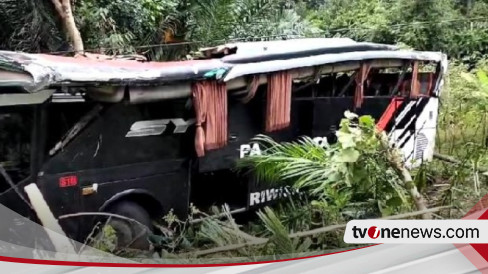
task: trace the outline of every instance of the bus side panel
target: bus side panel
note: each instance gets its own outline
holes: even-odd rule
[[[388,129],[389,133],[390,142],[400,149],[403,153],[406,165],[410,167],[415,167],[420,165],[424,161],[432,161],[435,145],[436,130],[439,104],[437,97],[421,97],[415,100],[409,100],[399,106],[394,119]]]
[[[159,202],[163,208],[160,214],[164,214],[172,208],[181,218],[186,216],[189,203],[189,171],[193,147],[194,129],[189,127],[187,132],[177,131],[173,122],[169,122],[161,134],[127,137],[134,124],[143,121],[159,121],[163,119],[181,119],[185,121],[191,119],[175,101],[161,104],[135,105],[110,105],[81,132],[59,152],[45,162],[38,178],[38,183],[55,216],[79,212],[96,212],[109,200],[119,193],[143,192],[151,196]],[[83,217],[77,221],[73,220],[69,226],[74,232],[83,221]],[[91,193],[83,195],[83,189],[91,189]]]
[[[435,97],[426,98],[424,99],[429,101],[423,110],[418,117],[416,124],[416,141],[414,157],[415,160],[431,161],[433,159],[435,148],[439,107],[439,99]]]
[[[52,174],[44,176],[40,179],[41,190],[46,200],[50,202],[51,209],[56,216],[80,212],[98,212],[111,200],[122,194],[128,196],[141,194],[145,197],[159,201],[162,209],[154,208],[154,210],[158,210],[159,216],[163,215],[171,209],[181,218],[185,218],[188,212],[189,196],[189,185],[187,173],[181,168],[175,168],[182,165],[181,161],[175,162],[162,161],[158,163],[147,163],[100,169],[95,169],[59,174]],[[91,226],[83,226],[85,222],[90,222],[95,218],[85,217],[70,218],[62,221],[63,227],[69,235],[75,238],[86,235]],[[72,186],[60,185],[67,178],[74,180],[77,184]],[[160,172],[169,165],[174,165],[174,171]],[[83,189],[92,189],[97,189],[84,194]]]

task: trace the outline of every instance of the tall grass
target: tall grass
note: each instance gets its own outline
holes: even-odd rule
[[[433,203],[453,206],[455,208],[445,217],[456,218],[462,217],[482,196],[488,193],[487,178],[478,169],[484,166],[488,166],[488,155],[487,151],[488,137],[487,113],[488,105],[488,86],[484,74],[488,67],[488,60],[481,60],[475,69],[469,70],[467,66],[455,61],[451,63],[446,85],[441,96],[441,103],[436,144],[437,153],[451,156],[462,163],[454,165],[446,162],[436,161],[428,165],[428,177],[432,183],[427,194]]]

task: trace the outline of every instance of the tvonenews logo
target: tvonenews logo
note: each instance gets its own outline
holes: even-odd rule
[[[348,223],[345,231],[344,240],[347,243],[437,243],[441,244],[448,243],[488,243],[488,220],[353,220]]]
[[[375,239],[379,237],[380,233],[380,229],[379,229],[375,226],[371,226],[368,230],[368,234],[370,238]]]

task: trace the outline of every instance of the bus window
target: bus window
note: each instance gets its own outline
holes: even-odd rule
[[[15,184],[16,183],[24,179],[29,175],[30,169],[30,151],[32,120],[31,112],[24,108],[20,110],[14,109],[0,113],[0,163],[7,172],[7,173]],[[0,192],[6,191],[10,187],[4,177],[0,175]]]

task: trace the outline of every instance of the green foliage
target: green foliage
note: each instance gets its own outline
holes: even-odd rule
[[[448,83],[441,97],[442,102],[441,109],[441,114],[439,120],[438,148],[441,153],[461,158],[468,156],[474,156],[472,149],[483,148],[486,146],[487,131],[486,124],[486,115],[488,100],[488,86],[486,74],[486,66],[481,62],[475,71],[469,71],[467,66],[454,61],[451,65],[448,77]],[[463,149],[460,150],[461,145],[463,145]]]
[[[88,0],[80,2],[76,10],[76,14],[79,27],[85,42],[86,48],[99,49],[104,53],[124,53],[134,51],[134,46],[146,45],[148,43],[152,43],[157,36],[161,37],[165,27],[170,27],[165,24],[170,17],[177,12],[178,1],[168,0],[145,0],[141,1],[119,0],[114,1],[102,0]]]
[[[266,136],[257,136],[255,141],[260,142],[265,148],[263,154],[242,159],[238,165],[242,168],[252,168],[260,181],[278,184],[289,184],[309,194],[314,205],[339,216],[345,211],[355,217],[368,215],[373,211],[377,215],[387,215],[402,211],[410,208],[410,200],[399,176],[390,164],[375,132],[375,124],[373,119],[369,116],[358,117],[354,114],[346,112],[346,118],[341,121],[340,130],[336,133],[338,142],[324,147],[318,145],[311,139],[305,136],[296,142],[284,143],[278,143]]]
[[[66,42],[61,32],[57,27],[57,18],[53,16],[54,12],[49,1],[19,0],[4,0],[0,2],[0,23],[2,27],[0,29],[0,49],[33,52],[37,52],[55,50],[62,46]]]
[[[459,11],[454,9],[453,1],[449,0],[425,1],[400,0],[395,3],[392,10],[395,17],[390,16],[391,24],[401,26],[392,30],[396,41],[400,41],[411,46],[421,50],[430,50],[447,52],[452,55],[449,51],[452,46],[453,38],[458,29],[460,16]]]
[[[74,2],[74,13],[87,49],[110,54],[133,53],[145,54],[151,59],[160,60],[181,58],[191,51],[202,46],[210,46],[226,42],[259,39],[293,38],[306,36],[349,37],[357,40],[407,45],[416,49],[442,51],[471,65],[488,52],[488,2],[480,0],[472,0],[470,6],[459,4],[459,1],[449,0],[426,1],[422,0],[302,0],[298,1],[282,0],[210,0],[206,1],[192,0],[142,0],[138,1],[120,0],[85,0]],[[6,0],[0,2],[0,22],[4,26],[0,32],[1,48],[29,51],[47,51],[68,50],[62,28],[50,1],[23,0],[19,1]],[[183,44],[154,46],[167,43],[183,42]],[[167,33],[176,38],[167,42]]]
[[[184,1],[168,0],[151,0],[137,1],[119,0],[115,1],[97,0],[87,0],[80,3],[76,13],[82,35],[87,48],[101,49],[102,53],[114,53],[143,52],[152,59],[178,58],[196,47],[223,43],[227,41],[249,37],[282,35],[290,37],[304,35],[312,30],[286,1],[280,0],[214,0],[206,1],[188,0]],[[166,43],[167,34],[171,35],[175,40],[170,42],[185,42],[181,45],[151,47],[145,48],[146,45]],[[185,41],[192,41],[188,46]]]
[[[315,26],[320,28],[324,32],[324,36],[329,37],[339,36],[351,38],[362,41],[379,41],[384,42],[389,41],[388,36],[389,27],[390,23],[387,5],[384,0],[355,0],[351,1],[329,0],[324,3],[319,9],[311,12],[308,18]]]
[[[274,210],[268,207],[257,213],[258,222],[253,225],[248,225],[244,227],[237,224],[231,215],[228,206],[224,205],[221,209],[213,208],[213,216],[198,211],[198,215],[203,215],[206,217],[200,222],[193,222],[194,215],[190,213],[189,220],[185,222],[177,221],[179,224],[186,223],[176,231],[173,238],[181,238],[186,240],[172,246],[176,248],[169,249],[167,244],[159,247],[164,247],[163,258],[180,258],[185,254],[191,257],[196,255],[191,251],[197,251],[203,249],[223,248],[218,257],[222,257],[222,253],[232,257],[244,256],[249,258],[268,255],[278,258],[284,255],[289,256],[305,252],[310,252],[310,249],[318,249],[322,247],[317,245],[312,246],[312,239],[309,237],[303,239],[290,237],[290,223],[282,220],[283,215],[281,210]],[[232,248],[226,251],[225,247],[239,246],[239,248]],[[175,239],[168,242],[175,244]],[[308,229],[310,225],[302,227]]]
[[[450,156],[458,160],[461,164],[454,164],[436,160],[425,167],[426,179],[434,184],[427,191],[432,191],[431,202],[435,205],[451,205],[455,208],[450,211],[449,218],[461,218],[488,190],[487,179],[477,167],[488,167],[487,135],[487,104],[488,84],[486,74],[487,68],[485,60],[479,60],[475,69],[470,70],[468,66],[454,59],[450,65],[446,85],[441,96],[441,105],[438,123],[438,130],[436,144],[436,148],[439,153]]]
[[[117,242],[117,237],[116,232],[112,226],[108,225],[104,225],[101,232],[95,240],[94,238],[93,247],[95,248],[105,252],[114,252],[116,248]]]
[[[290,254],[295,252],[295,248],[294,244],[290,238],[289,239],[288,230],[284,226],[280,220],[276,215],[273,210],[267,207],[262,211],[258,212],[258,216],[262,221],[267,229],[272,233],[272,237],[270,239],[270,244],[274,245],[274,249],[275,253],[273,254]]]
[[[362,41],[405,44],[419,50],[443,51],[452,57],[461,58],[465,61],[471,63],[484,54],[488,53],[488,32],[486,25],[488,18],[488,5],[483,1],[474,1],[474,6],[469,8],[468,13],[464,6],[456,6],[455,1],[447,0],[426,1],[422,0],[354,0],[350,1],[332,0],[322,1],[319,8],[308,13],[307,19],[322,30],[326,36],[338,36],[349,37]]]
[[[204,44],[211,44],[220,43],[231,40],[239,40],[257,37],[280,36],[289,37],[302,36],[314,30],[304,21],[303,21],[293,8],[294,5],[281,0],[212,0],[204,2],[197,2],[190,11],[191,12],[190,31],[189,35],[196,40],[200,41]]]

